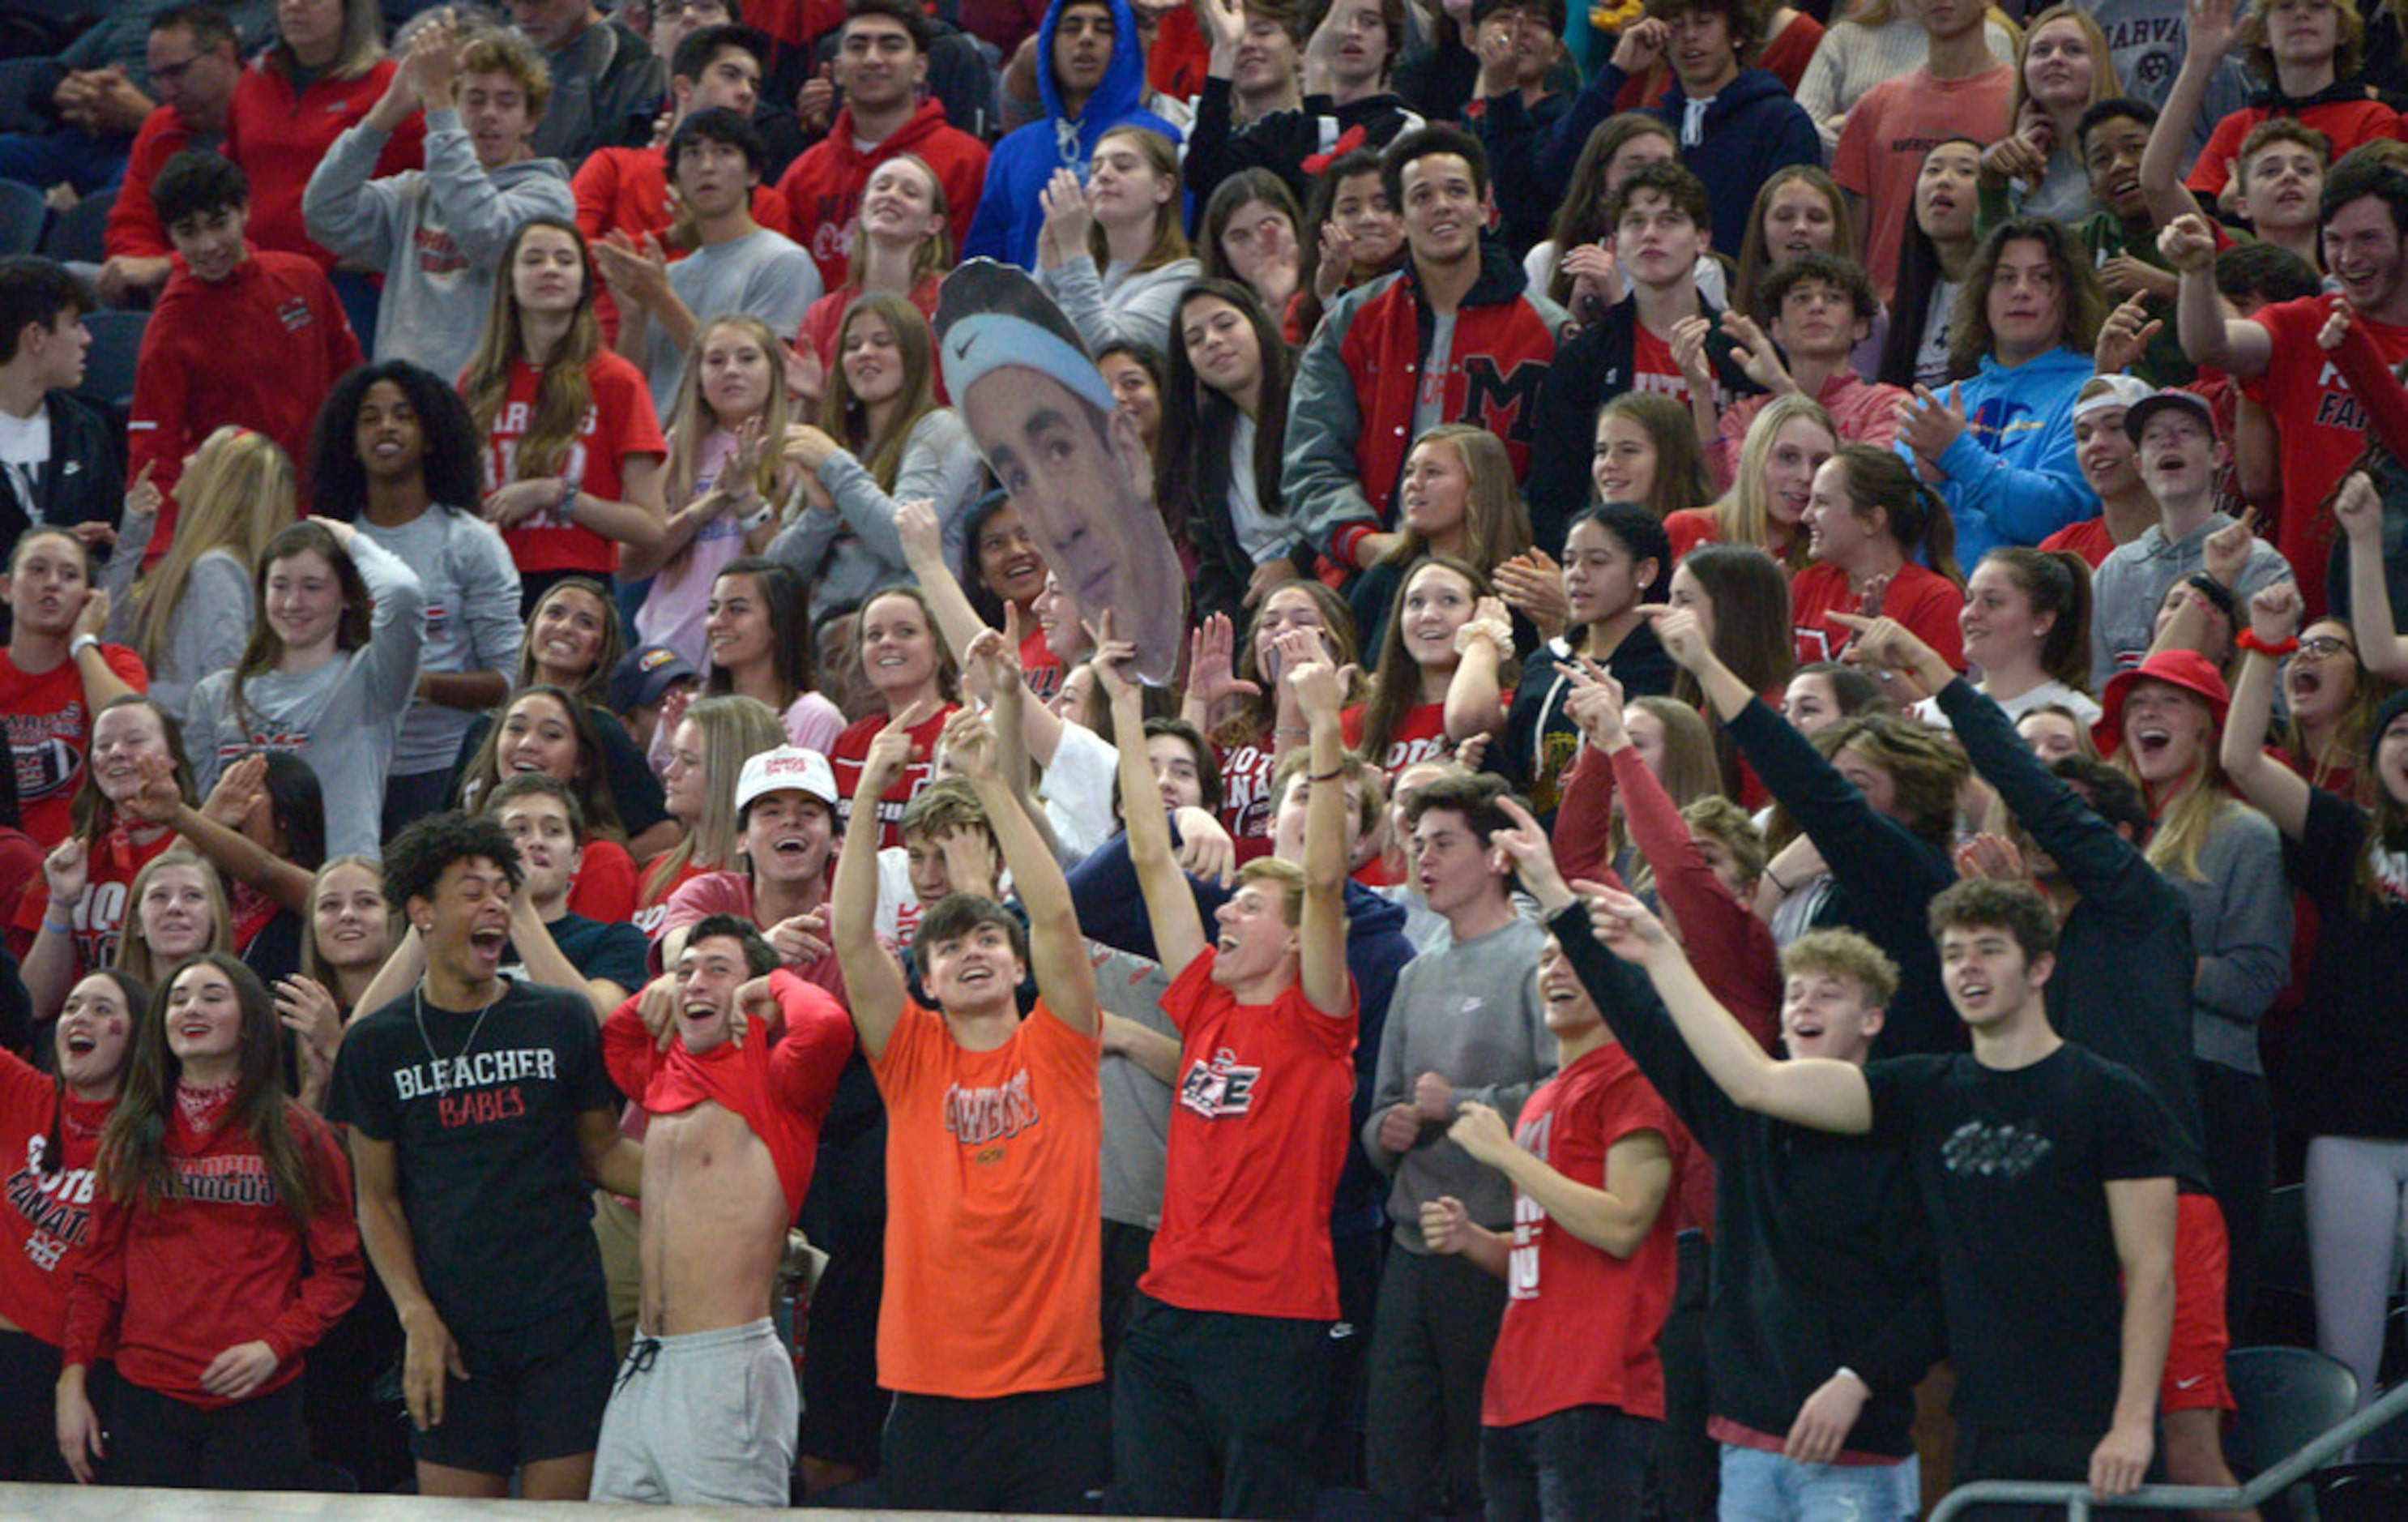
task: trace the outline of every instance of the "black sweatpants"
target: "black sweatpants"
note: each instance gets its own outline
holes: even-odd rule
[[[1482,1400],[1486,1371],[1507,1299],[1504,1282],[1462,1256],[1412,1252],[1392,1244],[1383,1269],[1370,1353],[1366,1464],[1370,1491],[1406,1513],[1428,1516],[1474,1515],[1481,1511]]]
[[[135,1486],[267,1491],[308,1488],[313,1472],[302,1411],[302,1386],[297,1379],[269,1393],[213,1411],[120,1380],[108,1431],[109,1478],[113,1484]]]
[[[1123,1342],[1112,1387],[1113,1514],[1126,1515],[1300,1519],[1312,1514],[1316,1491],[1316,1457],[1329,1351],[1329,1323],[1190,1311],[1170,1307],[1141,1293]]]

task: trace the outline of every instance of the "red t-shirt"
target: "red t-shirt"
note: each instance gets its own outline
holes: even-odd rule
[[[1032,625],[1023,639],[1019,653],[1024,682],[1039,701],[1050,701],[1058,695],[1068,673],[1059,657],[1053,650],[1042,629]]]
[[[1293,985],[1270,1004],[1243,1006],[1211,977],[1218,953],[1208,951],[1192,960],[1163,996],[1160,1009],[1181,1028],[1181,1074],[1169,1119],[1161,1219],[1140,1289],[1159,1301],[1192,1311],[1314,1320],[1334,1320],[1340,1310],[1327,1220],[1349,1142],[1358,1011],[1351,980],[1342,1018],[1321,1012]]]
[[[2365,142],[2399,138],[2403,136],[2401,119],[2393,108],[2375,99],[2325,101],[2283,113],[2325,135],[2329,144],[2330,158],[2335,161]],[[2186,183],[2196,194],[2211,200],[2220,196],[2230,178],[2230,168],[2249,133],[2275,113],[2268,107],[2251,106],[2227,115],[2216,122]]]
[[[1627,390],[1669,395],[1685,404],[1690,400],[1690,390],[1687,380],[1674,361],[1668,342],[1659,338],[1641,323],[1634,323],[1634,337],[1631,381]]]
[[[1267,733],[1240,745],[1214,747],[1224,784],[1224,803],[1217,818],[1235,840],[1266,839],[1271,835],[1275,810],[1270,789],[1277,764],[1273,737]]]
[[[130,886],[135,877],[153,858],[165,852],[178,839],[173,828],[161,828],[149,841],[136,841],[127,830],[111,826],[87,852],[87,885],[71,912],[71,938],[81,969],[110,967],[115,960],[124,921],[130,909]],[[48,911],[48,892],[37,870],[33,883],[44,891],[26,891],[19,900],[9,938],[10,949],[22,958],[30,948]]]
[[[0,648],[0,725],[4,725],[15,768],[16,786],[22,829],[46,850],[55,846],[69,834],[71,803],[83,778],[93,714],[88,709],[78,662],[70,657],[39,675],[22,672],[5,648]],[[141,658],[128,647],[105,643],[100,649],[109,668],[137,693],[147,691],[148,675]]]
[[[1453,745],[1446,738],[1442,702],[1423,704],[1408,711],[1399,722],[1380,764],[1386,779],[1391,784],[1403,771],[1425,761],[1441,759],[1453,754]],[[1341,713],[1341,735],[1348,748],[1359,750],[1363,740],[1366,705],[1354,705]]]
[[[2304,619],[2312,623],[2325,612],[2327,564],[2334,524],[2325,500],[2368,443],[2370,421],[2364,408],[2315,337],[2339,298],[2321,294],[2263,308],[2251,317],[2272,338],[2269,366],[2261,375],[2243,382],[2243,394],[2268,409],[2280,438],[2282,501],[2272,540],[2290,566],[2305,603]],[[2408,358],[2408,327],[2377,323],[2359,312],[2352,324],[2372,339],[2387,366]]]
[[[710,870],[688,859],[675,874],[656,881],[657,869],[648,869],[645,881],[646,887],[632,921],[650,941],[661,936],[666,916],[668,901],[678,888]]]
[[[0,1243],[0,1316],[55,1348],[64,1345],[68,1299],[76,1272],[92,1242],[95,1187],[93,1168],[101,1130],[115,1100],[83,1102],[62,1096],[50,1077],[36,1070],[17,1055],[0,1049],[0,1166],[7,1169],[5,1197],[0,1207],[7,1241]],[[63,1102],[61,1156],[51,1170],[43,1169],[54,1113]]]
[[[606,838],[590,838],[583,845],[580,869],[572,882],[568,901],[569,912],[605,923],[629,922],[637,913],[639,893],[637,867],[626,848]]]
[[[1542,1207],[1517,1187],[1507,1280],[1509,1299],[1486,1371],[1482,1425],[1506,1428],[1582,1405],[1609,1405],[1634,1416],[1663,1418],[1663,1378],[1655,1343],[1670,1306],[1676,1263],[1674,1211],[1662,1208],[1642,1245],[1627,1258],[1617,1257],[1555,1227]],[[1670,1141],[1679,1127],[1623,1047],[1610,1043],[1577,1059],[1533,1093],[1519,1113],[1515,1142],[1575,1184],[1603,1188],[1610,1148],[1633,1134],[1653,1130]]]
[[[1699,545],[1719,542],[1720,525],[1716,511],[1712,506],[1677,510],[1665,516],[1664,523],[1670,543],[1671,564],[1676,566]]]
[[[593,404],[578,439],[561,464],[546,472],[574,481],[580,491],[608,501],[624,500],[624,461],[630,456],[664,458],[666,449],[643,373],[619,355],[603,350],[586,366]],[[524,572],[576,571],[609,579],[618,567],[617,545],[598,534],[546,509],[525,519],[503,534],[517,565]],[[525,433],[543,367],[522,362],[512,366],[507,397],[487,438],[483,457],[485,488],[490,491],[517,481],[516,445]]]
[[[1940,81],[1924,66],[1873,87],[1851,109],[1833,153],[1830,173],[1837,183],[1869,202],[1858,226],[1865,238],[1864,266],[1885,304],[1893,297],[1904,236],[1924,156],[1933,146],[1951,137],[1968,136],[1987,147],[2012,131],[2012,97],[2016,71],[2002,64],[1971,77]]]
[[[2082,556],[2095,572],[2116,546],[2104,519],[2100,517],[2083,520],[2043,538],[2038,548],[2045,552],[2069,551]]]
[[[652,1039],[637,1010],[640,996],[629,998],[601,1027],[604,1060],[615,1084],[650,1115],[675,1114],[712,1101],[742,1118],[771,1153],[791,1217],[799,1213],[813,1172],[820,1131],[839,1076],[854,1047],[852,1023],[843,1006],[825,991],[781,969],[771,973],[771,990],[781,1005],[783,1024],[773,1041],[755,1037],[696,1055],[675,1039],[664,1049]]]
[[[945,725],[959,705],[946,704],[939,712],[911,730],[912,754],[900,778],[879,802],[882,849],[904,845],[900,826],[903,810],[932,779],[934,753]],[[849,826],[853,806],[854,795],[871,742],[890,720],[885,715],[873,715],[847,726],[827,754],[839,795],[837,822],[839,833]]]
[[[1958,618],[1964,596],[1954,582],[1923,566],[1909,561],[1892,579],[1883,596],[1883,612],[1903,625],[1958,670],[1965,668]],[[1828,620],[1828,613],[1856,611],[1862,599],[1850,590],[1846,574],[1830,566],[1817,563],[1798,572],[1790,584],[1797,661],[1802,665],[1837,659],[1853,636],[1848,629]]]

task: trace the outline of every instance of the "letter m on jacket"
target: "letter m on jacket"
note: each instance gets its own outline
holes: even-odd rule
[[[1485,429],[1519,451],[1526,451],[1533,441],[1533,417],[1539,393],[1551,366],[1545,362],[1525,358],[1512,364],[1511,369],[1503,369],[1496,356],[1483,354],[1465,358],[1463,367],[1466,388],[1461,422]]]

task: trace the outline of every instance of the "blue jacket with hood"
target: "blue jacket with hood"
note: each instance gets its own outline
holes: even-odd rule
[[[1178,145],[1182,137],[1178,128],[1141,107],[1146,92],[1145,57],[1128,0],[1108,0],[1114,22],[1113,50],[1103,79],[1076,119],[1066,118],[1052,64],[1054,31],[1068,0],[1052,0],[1039,29],[1038,83],[1046,117],[1010,133],[994,148],[977,211],[962,251],[964,259],[988,257],[1034,269],[1042,214],[1039,195],[1057,168],[1070,167],[1083,182],[1096,143],[1108,130],[1125,125],[1151,128]]]

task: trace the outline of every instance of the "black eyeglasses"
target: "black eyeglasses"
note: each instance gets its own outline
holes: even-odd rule
[[[2323,660],[2344,651],[2355,655],[2354,648],[2347,640],[2332,636],[2319,636],[2300,640],[2298,653]]]

